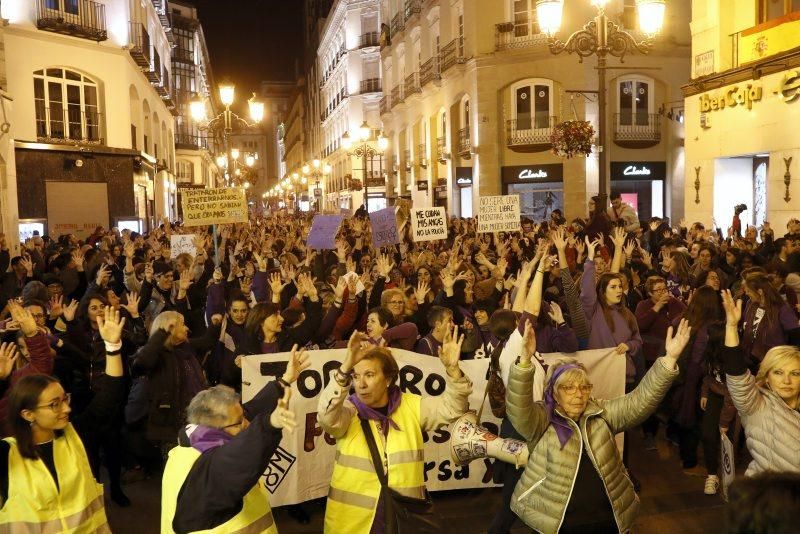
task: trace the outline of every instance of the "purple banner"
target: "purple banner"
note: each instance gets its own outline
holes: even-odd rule
[[[321,250],[328,249],[332,250],[336,248],[335,241],[335,237],[343,219],[342,215],[316,215],[313,220],[312,225],[307,241],[308,246],[313,249]]]
[[[395,207],[389,207],[369,214],[372,228],[372,236],[373,246],[376,248],[393,245],[399,243],[399,238],[397,230],[395,211]]]

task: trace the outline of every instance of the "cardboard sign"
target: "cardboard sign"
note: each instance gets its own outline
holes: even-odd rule
[[[205,226],[215,224],[241,223],[248,222],[248,209],[245,188],[215,188],[213,189],[180,189],[183,210],[184,226]]]
[[[335,241],[335,237],[343,219],[342,215],[316,215],[313,220],[311,229],[308,236],[307,243],[310,248],[318,250],[322,250],[327,249],[332,250],[336,248]]]
[[[399,243],[395,210],[392,206],[369,214],[372,230],[372,236],[373,246],[377,249],[381,247],[393,245]]]
[[[518,195],[506,195],[504,196],[496,196],[480,197],[479,201],[478,224],[478,233],[513,232],[521,231],[520,216],[520,201]]]
[[[442,240],[447,238],[447,225],[445,207],[431,207],[429,208],[415,208],[411,210],[412,236],[414,242],[418,242],[438,240]]]
[[[336,454],[336,441],[321,429],[317,419],[318,404],[323,389],[333,380],[332,375],[346,356],[346,349],[310,351],[311,366],[302,372],[294,384],[289,409],[297,415],[298,426],[292,434],[286,433],[260,481],[270,493],[270,504],[274,507],[303,502],[327,496]],[[493,458],[478,459],[461,467],[454,465],[451,455],[449,426],[423,432],[425,462],[424,479],[429,491],[481,488],[492,486]],[[401,391],[421,395],[424,403],[441,399],[446,387],[445,370],[438,358],[398,349],[390,349],[400,368],[398,383]],[[625,358],[607,358],[608,349],[581,351],[570,355],[559,353],[544,355],[545,363],[552,363],[568,356],[576,357],[585,365],[594,388],[592,397],[605,399],[616,398],[625,392]],[[250,401],[267,383],[284,374],[290,353],[246,356],[242,358],[242,401]],[[489,358],[460,362],[460,367],[473,384],[469,400],[470,409],[478,411],[484,399]],[[486,406],[480,424],[497,436],[500,422]]]
[[[197,252],[196,248],[193,242],[196,237],[196,234],[184,234],[180,235],[172,235],[171,238],[170,250],[171,254],[171,259],[175,259],[180,253],[187,253],[194,257],[196,256]]]

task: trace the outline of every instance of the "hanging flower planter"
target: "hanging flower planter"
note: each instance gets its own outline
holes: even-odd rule
[[[589,121],[571,120],[554,125],[550,140],[553,146],[552,150],[553,154],[563,157],[568,158],[579,155],[586,156],[590,154],[592,150],[592,143],[595,133],[593,126]]]

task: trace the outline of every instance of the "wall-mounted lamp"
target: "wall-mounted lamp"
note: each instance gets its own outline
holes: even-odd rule
[[[786,167],[786,171],[784,175],[784,183],[786,188],[785,193],[784,200],[788,203],[791,199],[789,191],[791,179],[791,174],[789,169],[792,161],[794,157],[789,157],[787,158],[783,158]]]
[[[83,167],[84,163],[84,159],[73,157],[65,157],[64,162],[64,169],[69,170],[74,167],[79,168]]]
[[[699,178],[701,167],[696,167],[694,168],[696,175],[696,177],[694,182],[694,186],[696,193],[695,203],[698,204],[700,203],[699,191],[700,187],[700,178]]]

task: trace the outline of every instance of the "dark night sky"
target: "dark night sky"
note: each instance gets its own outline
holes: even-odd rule
[[[302,57],[302,0],[192,0],[197,7],[211,57],[212,69],[217,82],[227,78],[237,85],[239,95],[256,91],[261,80],[295,80],[295,62]]]

